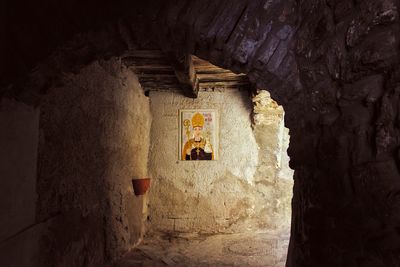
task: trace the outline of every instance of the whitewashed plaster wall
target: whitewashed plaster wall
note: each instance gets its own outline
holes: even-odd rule
[[[151,91],[150,96],[151,111],[153,119],[151,131],[151,141],[149,159],[149,172],[152,177],[152,184],[149,194],[149,211],[148,230],[153,231],[180,232],[201,232],[205,233],[220,232],[241,232],[249,230],[274,230],[282,223],[282,216],[289,228],[290,223],[290,214],[281,215],[278,209],[283,206],[287,206],[290,210],[291,189],[290,182],[280,182],[277,178],[277,173],[280,168],[276,155],[266,159],[264,151],[267,147],[260,147],[259,135],[264,133],[254,133],[252,122],[253,105],[249,93],[236,90],[228,90],[221,92],[200,92],[197,99],[186,98],[175,92]],[[178,155],[178,109],[200,109],[202,108],[211,109],[217,109],[219,113],[220,125],[219,159],[215,161],[180,161]],[[281,125],[284,116],[273,118],[274,127],[270,127],[274,133],[266,136],[270,143],[278,147],[272,151],[278,153],[280,141],[275,125]],[[282,187],[282,183],[290,185]],[[282,202],[276,198],[281,196]],[[272,169],[266,172],[265,168]],[[283,198],[282,194],[289,197]]]
[[[65,74],[62,87],[53,88],[47,93],[41,104],[40,125],[38,177],[38,199],[37,216],[38,220],[47,220],[50,225],[41,238],[41,256],[38,266],[103,266],[121,256],[141,240],[143,228],[145,196],[134,196],[131,179],[147,176],[147,164],[151,121],[149,100],[144,94],[135,74],[127,69],[117,57],[109,60],[96,61],[85,67],[75,74],[71,73]]]

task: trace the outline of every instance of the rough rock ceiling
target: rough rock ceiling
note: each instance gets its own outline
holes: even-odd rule
[[[125,65],[134,71],[138,76],[141,84],[145,92],[153,90],[179,90],[181,87],[181,83],[178,79],[175,71],[168,57],[161,50],[134,50],[126,54],[122,59]],[[194,68],[194,79],[193,83],[197,86],[199,91],[219,91],[227,89],[243,89],[247,90],[251,88],[249,80],[245,74],[236,74],[231,71],[216,66],[191,54],[190,59]]]

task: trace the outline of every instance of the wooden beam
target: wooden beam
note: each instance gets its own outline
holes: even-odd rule
[[[168,53],[168,58],[182,89],[183,89],[184,95],[191,98],[197,98],[199,89],[199,82],[196,74],[191,55],[187,54],[182,54],[178,55],[174,53]]]

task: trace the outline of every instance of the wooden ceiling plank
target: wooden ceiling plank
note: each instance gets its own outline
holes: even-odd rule
[[[206,61],[194,56],[172,53],[164,53],[159,50],[133,50],[126,54],[122,59],[126,66],[138,75],[141,86],[147,90],[153,90],[169,88],[172,89],[182,88],[185,95],[189,97],[196,98],[198,94],[199,89],[208,91],[209,90],[219,89],[223,88],[228,89],[241,89],[250,87],[250,82],[245,74],[236,74],[231,71],[216,66]]]
[[[181,54],[169,53],[168,57],[182,88],[185,96],[192,98],[197,98],[199,89],[198,85],[198,81],[193,63],[191,55],[187,54]]]

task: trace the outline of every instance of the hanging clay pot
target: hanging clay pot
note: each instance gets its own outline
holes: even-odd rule
[[[136,195],[144,195],[147,191],[150,186],[150,178],[141,178],[139,179],[133,179],[132,182],[135,194]]]

